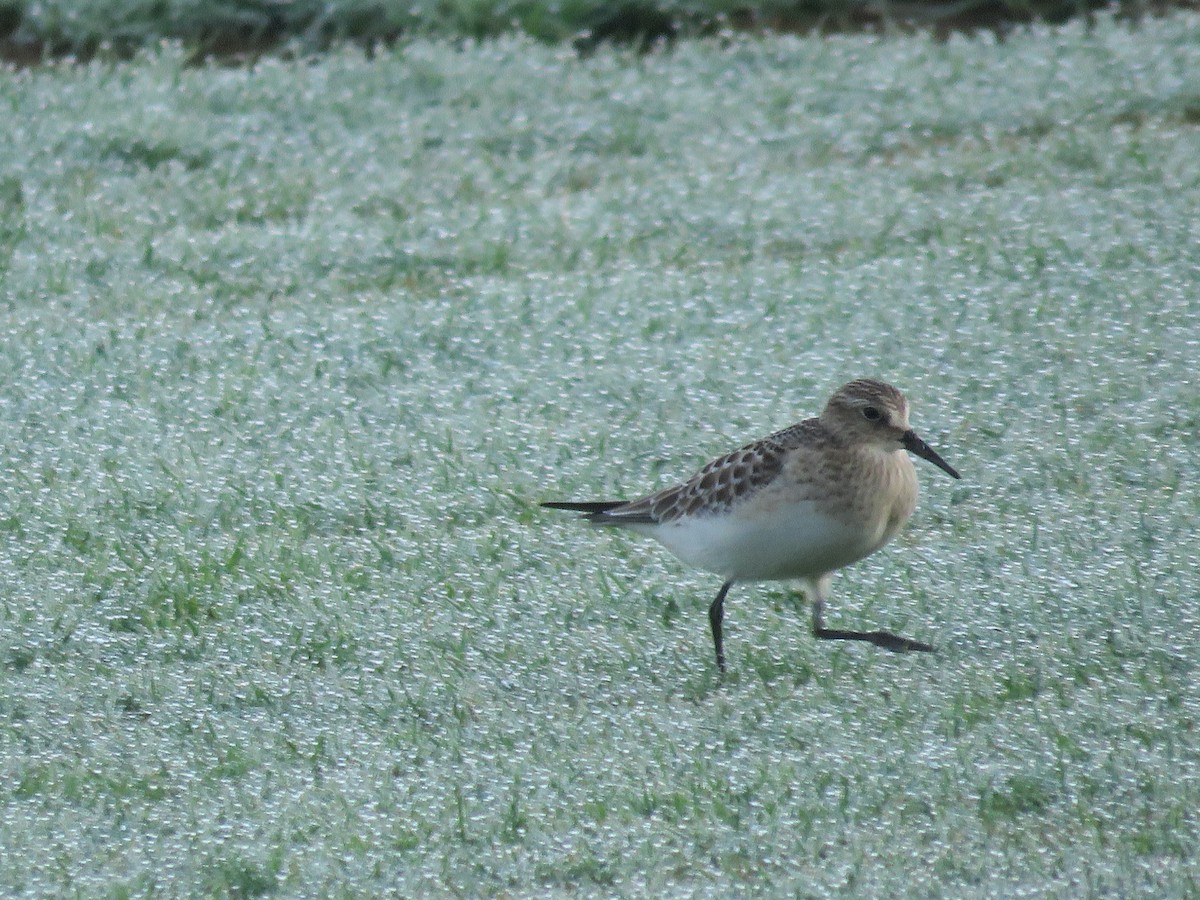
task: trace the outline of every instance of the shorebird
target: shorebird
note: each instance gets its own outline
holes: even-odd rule
[[[915,510],[918,494],[917,474],[905,450],[932,463],[957,480],[961,476],[909,426],[907,398],[896,388],[878,380],[860,379],[845,384],[831,396],[819,417],[807,419],[711,461],[688,480],[631,501],[556,501],[541,503],[543,507],[580,512],[591,525],[624,528],[655,538],[685,564],[719,575],[724,581],[708,611],[718,670],[726,671],[722,632],[725,596],[737,581],[798,580],[812,604],[812,633],[819,639],[864,641],[894,652],[933,651],[933,646],[883,630],[865,632],[825,628],[823,613],[833,573],[877,551],[898,532]]]

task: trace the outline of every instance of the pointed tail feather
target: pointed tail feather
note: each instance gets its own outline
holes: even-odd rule
[[[656,524],[655,519],[646,511],[640,508],[628,513],[617,511],[620,507],[625,507],[629,505],[626,501],[596,501],[586,502],[564,501],[541,502],[542,507],[583,513],[585,519],[595,525],[620,526],[629,526],[649,524]]]
[[[588,517],[597,517],[610,510],[624,505],[626,501],[599,501],[583,502],[561,501],[541,502],[542,507],[583,513]]]

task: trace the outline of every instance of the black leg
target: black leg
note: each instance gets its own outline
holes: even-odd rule
[[[723,673],[727,670],[723,649],[722,628],[724,599],[733,582],[729,581],[723,584],[718,594],[708,610],[718,669]]]
[[[930,645],[900,636],[886,631],[862,632],[833,629],[820,628],[813,631],[815,637],[819,639],[834,640],[856,640],[869,642],[881,648],[896,652],[934,652],[935,648]]]
[[[933,646],[884,631],[864,632],[825,628],[823,620],[824,595],[828,585],[824,583],[817,583],[814,590],[813,607],[812,632],[816,638],[828,640],[855,640],[869,642],[881,648],[896,652],[936,652]]]

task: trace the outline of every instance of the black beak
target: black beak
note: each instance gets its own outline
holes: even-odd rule
[[[902,436],[902,443],[905,449],[937,466],[955,479],[961,479],[959,473],[941,458],[939,454],[927,445],[911,428]]]

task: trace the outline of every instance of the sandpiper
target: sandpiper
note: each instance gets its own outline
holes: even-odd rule
[[[858,379],[840,387],[828,401],[819,417],[808,419],[711,461],[686,481],[632,501],[546,502],[543,507],[581,512],[593,525],[622,527],[655,538],[684,563],[721,576],[725,580],[708,610],[718,669],[726,671],[722,634],[725,598],[732,584],[742,581],[793,579],[800,581],[813,605],[812,632],[819,639],[866,641],[890,651],[933,651],[933,646],[885,631],[864,632],[825,628],[823,610],[833,572],[880,550],[899,530],[915,510],[918,493],[917,475],[905,450],[929,461],[957,480],[961,476],[917,435],[909,425],[907,399],[897,388],[875,379]]]

